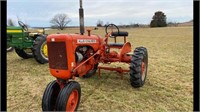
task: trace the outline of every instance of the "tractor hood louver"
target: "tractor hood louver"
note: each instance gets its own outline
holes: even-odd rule
[[[67,70],[68,68],[67,62],[68,64],[67,57],[66,46],[65,42],[47,42],[48,50],[48,51],[49,67],[53,69],[60,69]]]

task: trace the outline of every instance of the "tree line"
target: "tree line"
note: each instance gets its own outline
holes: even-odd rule
[[[167,18],[165,14],[161,11],[156,11],[158,12],[155,12],[149,25],[151,27],[164,27],[172,25],[176,26],[177,24],[178,23],[170,22],[167,23]],[[62,30],[67,27],[67,26],[71,21],[71,20],[67,14],[57,14],[55,15],[54,15],[50,21],[51,27],[54,28]],[[136,27],[147,26],[145,25],[144,25],[136,23],[131,23],[128,25],[118,25],[121,27]],[[104,22],[101,20],[97,20],[96,26],[98,27],[102,27],[108,25],[109,23],[108,21],[105,25]],[[8,26],[15,26],[15,23],[11,20],[13,19],[8,19]],[[27,25],[29,26],[28,23]]]
[[[152,27],[166,27],[167,25],[167,20],[166,22],[167,18],[166,16],[162,11],[159,11],[155,12],[153,16],[149,26]],[[144,26],[144,25],[136,23],[135,24],[131,23],[128,25],[121,25],[119,26],[126,27],[139,27]],[[102,27],[107,25],[108,24],[103,24],[103,21],[99,20],[97,22],[97,27]],[[171,21],[170,24],[173,24]]]

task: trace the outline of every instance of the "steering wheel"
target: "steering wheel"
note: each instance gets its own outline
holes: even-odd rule
[[[114,24],[108,24],[105,29],[106,34],[108,34],[108,29],[110,28],[112,33],[113,32],[114,32],[113,30],[115,27],[119,35],[119,28]]]
[[[29,31],[28,30],[27,24],[26,26],[22,21],[18,21],[18,23],[25,31]]]

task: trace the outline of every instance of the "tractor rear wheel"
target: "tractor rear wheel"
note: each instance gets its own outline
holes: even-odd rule
[[[147,74],[148,62],[148,53],[146,48],[144,47],[137,47],[134,51],[134,53],[131,60],[130,69],[130,81],[132,86],[136,88],[142,87],[144,85],[146,78]]]
[[[84,76],[83,74],[83,78],[89,78],[95,74],[98,67],[98,64],[95,64],[93,69],[88,71]]]
[[[34,58],[35,58],[37,62],[42,63],[40,64],[48,63],[48,56],[47,52],[48,54],[47,50],[46,37],[44,36],[38,36],[35,40],[33,46],[33,52]]]
[[[32,58],[33,56],[32,50],[30,48],[26,49],[23,49],[15,48],[15,51],[18,55],[19,56],[23,58],[24,59]]]
[[[60,87],[58,83],[57,83],[55,79],[54,81],[50,82],[47,86],[43,95],[42,102],[42,110],[45,111],[54,111],[55,109],[55,105],[57,97],[60,91]]]
[[[65,85],[65,86],[60,92],[57,98],[56,105],[56,111],[65,111],[72,112],[76,111],[79,105],[80,101],[81,91],[80,84],[78,82],[74,81],[70,81],[69,83]]]

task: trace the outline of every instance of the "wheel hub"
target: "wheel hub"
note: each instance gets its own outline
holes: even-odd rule
[[[74,111],[76,108],[76,106],[78,102],[78,92],[79,91],[75,90],[73,91],[72,91],[69,97],[68,101],[66,105],[66,110],[70,112]]]
[[[142,80],[144,80],[146,71],[146,67],[144,62],[142,62],[141,66],[141,70]]]
[[[48,57],[48,53],[47,46],[46,42],[44,43],[43,44],[41,48],[41,51],[44,58],[47,58]]]

